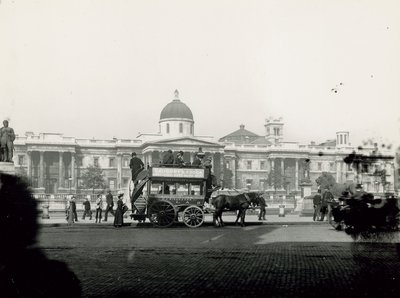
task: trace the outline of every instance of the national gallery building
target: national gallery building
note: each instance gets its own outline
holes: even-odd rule
[[[191,163],[200,146],[206,156],[212,155],[214,173],[221,183],[232,188],[239,189],[244,188],[269,192],[277,192],[272,175],[279,176],[282,182],[279,191],[288,194],[299,195],[302,181],[309,176],[313,193],[317,190],[316,179],[324,172],[331,173],[338,183],[353,181],[362,182],[366,191],[375,192],[383,192],[381,180],[370,174],[377,170],[386,169],[386,190],[394,190],[394,161],[378,161],[359,175],[347,164],[342,160],[358,148],[351,147],[349,131],[337,132],[333,139],[321,144],[305,144],[284,141],[284,123],[282,118],[270,118],[265,121],[265,134],[261,136],[246,130],[243,124],[239,129],[215,141],[213,137],[195,135],[194,118],[190,108],[180,100],[178,91],[175,91],[175,98],[160,111],[159,132],[154,134],[141,134],[134,139],[81,139],[73,137],[67,137],[62,134],[26,132],[24,136],[18,135],[15,141],[14,163],[16,172],[28,177],[36,193],[59,194],[82,192],[82,174],[89,165],[99,166],[103,171],[107,186],[112,190],[127,189],[131,175],[129,163],[132,152],[136,152],[146,165],[159,164],[164,152],[170,149],[175,152],[184,151],[184,160]],[[363,148],[362,153],[366,154],[377,148]]]

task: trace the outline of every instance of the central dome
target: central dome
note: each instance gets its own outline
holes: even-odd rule
[[[179,100],[179,94],[178,90],[175,90],[175,99],[171,102],[166,105],[161,112],[160,116],[160,120],[175,118],[180,118],[189,119],[193,121],[193,115],[189,107],[185,104]]]

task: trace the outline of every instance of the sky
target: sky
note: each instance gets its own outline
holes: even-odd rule
[[[164,1],[92,0],[0,0],[0,117],[10,119],[10,126],[21,136],[27,131],[60,133],[80,138],[136,138],[139,133],[157,133],[160,113],[163,107],[174,99],[174,89],[179,90],[181,100],[190,107],[194,115],[196,135],[207,135],[219,138],[237,130],[241,124],[254,133],[265,135],[265,119],[269,117],[284,117],[284,137],[285,141],[320,142],[335,138],[336,131],[349,131],[352,144],[357,145],[368,139],[387,144],[399,144],[400,134],[400,6],[399,1],[321,0],[280,0],[274,1],[238,0]]]

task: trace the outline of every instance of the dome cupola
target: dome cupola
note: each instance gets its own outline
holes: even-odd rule
[[[161,110],[159,125],[160,123],[160,132],[163,136],[172,137],[178,137],[193,136],[194,132],[194,123],[192,111],[190,109],[185,103],[181,102],[179,98],[179,94],[178,90],[175,90],[174,95],[174,99],[164,107],[162,111]]]

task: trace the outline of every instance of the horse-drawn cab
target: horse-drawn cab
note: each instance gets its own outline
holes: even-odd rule
[[[201,168],[179,167],[181,168],[170,167],[154,166],[141,172],[138,176],[139,181],[131,182],[130,192],[131,200],[137,211],[130,216],[134,219],[140,221],[148,218],[156,227],[167,227],[178,221],[180,217],[186,226],[193,228],[201,226],[204,221],[204,215],[203,208],[206,190],[206,174],[205,169]],[[135,182],[138,184],[133,188]]]

